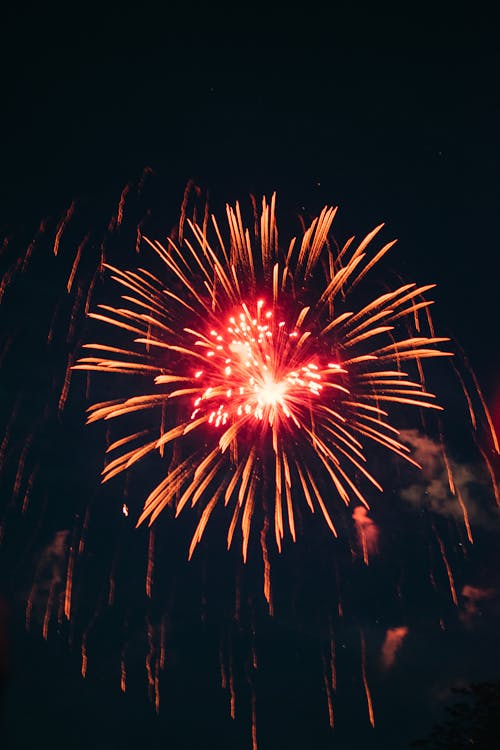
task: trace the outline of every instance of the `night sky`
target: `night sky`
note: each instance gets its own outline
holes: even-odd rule
[[[149,201],[151,230],[170,231],[189,179],[208,191],[214,206],[276,191],[285,215],[314,216],[325,204],[340,205],[334,232],[361,237],[383,220],[387,239],[399,239],[389,264],[406,279],[438,283],[433,314],[441,332],[457,341],[476,373],[498,428],[500,421],[497,270],[500,131],[498,27],[479,7],[449,4],[370,8],[339,3],[326,8],[310,4],[288,11],[236,5],[224,13],[211,6],[176,9],[145,4],[92,11],[84,5],[55,10],[43,5],[3,11],[0,52],[1,102],[0,240],[10,238],[1,256],[3,274],[24,251],[45,219],[50,232],[75,200],[77,229],[69,231],[63,250],[72,257],[85,231],[96,231],[115,210],[123,187],[129,183],[131,196],[146,174],[144,195],[130,203],[130,215],[141,219]],[[233,571],[241,568],[236,555],[224,553],[223,530],[206,540],[199,560],[186,564],[187,521],[158,535],[155,586],[166,589],[161,605],[172,612],[160,716],[147,699],[144,669],[144,552],[148,533],[116,524],[116,489],[98,492],[103,436],[84,428],[85,380],[73,377],[64,418],[51,419],[37,405],[33,451],[38,451],[40,494],[32,520],[17,520],[11,499],[14,476],[7,460],[1,486],[0,608],[10,612],[7,645],[11,665],[3,704],[1,748],[136,748],[251,748],[249,692],[245,670],[247,628],[232,644],[236,672],[240,669],[240,713],[231,721],[226,693],[220,689],[218,654],[221,628],[231,641],[234,625],[225,621],[235,593]],[[499,522],[478,451],[466,433],[467,407],[450,369],[436,371],[435,389],[449,412],[451,452],[474,508],[470,515],[476,540],[463,552],[452,541],[460,516],[425,496],[426,483],[392,463],[380,469],[390,488],[376,516],[381,548],[368,572],[358,559],[350,566],[340,553],[341,583],[351,613],[335,624],[339,672],[335,732],[330,731],[321,669],[322,627],[313,612],[327,612],[328,538],[319,525],[307,529],[318,541],[301,540],[276,561],[276,576],[285,594],[272,624],[263,609],[254,613],[264,668],[257,680],[258,748],[402,749],[428,732],[450,698],[452,686],[480,680],[500,680],[500,656],[497,639],[500,622]],[[51,390],[67,354],[63,344],[50,355],[21,346],[22,333],[48,324],[62,286],[51,265],[37,260],[5,295],[1,321],[2,348],[1,417],[7,428],[18,393],[27,393],[36,405]],[[85,583],[79,589],[78,617],[92,621],[87,679],[81,677],[80,631],[53,623],[46,641],[42,637],[43,608],[35,606],[29,633],[24,627],[26,601],[35,574],[40,597],[63,571],[76,515],[81,521],[91,494],[95,516]],[[451,548],[460,606],[452,606],[445,572],[436,561],[436,543],[429,541],[430,518],[416,505],[419,496],[434,512],[438,531]],[[360,670],[360,632],[364,638],[377,727],[370,728]],[[30,432],[28,412],[21,407],[5,455],[20,455]],[[409,628],[392,665],[384,669],[382,651],[388,629]],[[117,605],[107,609],[100,591],[117,559]],[[128,691],[119,691],[124,612],[127,632]],[[123,258],[134,260],[133,232],[123,229]],[[252,573],[240,573],[248,596],[258,587]],[[138,471],[131,491],[140,501],[145,472]],[[429,558],[435,563],[436,588],[429,593]],[[396,605],[387,591],[401,585],[404,601]],[[427,481],[438,480],[428,465]]]

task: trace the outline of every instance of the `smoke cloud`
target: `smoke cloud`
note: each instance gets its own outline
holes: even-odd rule
[[[415,430],[403,430],[400,436],[403,442],[412,447],[412,456],[423,468],[417,476],[418,480],[401,490],[401,497],[407,502],[420,508],[425,506],[434,512],[467,524],[472,521],[477,525],[490,527],[494,520],[477,499],[487,491],[488,481],[486,474],[472,465],[459,463],[449,457],[445,457],[442,446],[437,442]]]

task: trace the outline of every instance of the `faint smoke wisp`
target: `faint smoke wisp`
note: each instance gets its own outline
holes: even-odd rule
[[[408,633],[408,627],[406,626],[397,627],[388,629],[382,647],[380,659],[383,669],[388,670],[393,666],[397,653],[401,647],[404,640]]]
[[[377,553],[378,549],[378,544],[379,530],[373,519],[369,517],[366,507],[361,506],[357,506],[354,510],[352,517],[354,521],[359,543],[363,553],[364,562],[368,565],[369,557]]]
[[[462,603],[462,607],[460,613],[460,619],[466,627],[472,627],[477,620],[483,614],[479,605],[480,602],[490,600],[495,597],[497,592],[493,589],[476,587],[466,584],[461,591]]]

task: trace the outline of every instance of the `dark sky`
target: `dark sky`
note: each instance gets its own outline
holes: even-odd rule
[[[492,410],[499,409],[498,276],[496,271],[500,121],[498,27],[482,8],[452,3],[365,8],[354,4],[306,4],[294,11],[235,4],[229,11],[142,4],[95,11],[84,5],[57,9],[43,4],[3,10],[0,51],[1,111],[0,229],[12,238],[32,236],[42,218],[60,216],[70,204],[114,207],[125,184],[139,179],[144,168],[151,167],[162,187],[170,214],[174,216],[189,178],[208,189],[217,203],[276,191],[288,210],[318,211],[326,202],[340,206],[339,232],[362,235],[383,220],[400,243],[393,262],[405,277],[438,283],[436,317],[444,331],[458,340],[477,372]],[[321,690],[321,669],[314,666],[314,633],[287,612],[268,633],[263,625],[262,652],[272,654],[278,643],[295,655],[288,663],[278,663],[260,688],[259,747],[325,747],[400,750],[429,729],[455,681],[500,679],[497,639],[499,621],[496,539],[498,520],[487,512],[477,515],[478,537],[468,559],[460,564],[459,581],[489,592],[469,618],[447,613],[447,631],[438,629],[429,598],[416,587],[415,600],[397,617],[381,601],[367,601],[373,580],[354,573],[347,586],[358,591],[358,619],[341,626],[343,684],[338,696],[338,733],[331,740]],[[116,622],[104,622],[95,646],[103,665],[82,682],[77,652],[68,648],[64,631],[42,643],[39,631],[26,636],[21,628],[23,605],[4,584],[11,601],[15,663],[5,711],[7,747],[60,747],[131,748],[142,744],[154,747],[249,747],[247,724],[234,726],[227,717],[226,698],[214,693],[211,677],[215,662],[211,632],[179,630],[161,716],[157,719],[140,689],[132,687],[124,698],[105,674]],[[375,732],[369,726],[359,676],[359,627],[372,655],[372,680],[378,718]],[[411,622],[409,634],[391,675],[376,669],[386,628]],[[68,528],[54,510],[38,544],[42,557],[58,528]],[[2,390],[2,415],[8,413],[14,378],[9,372]],[[86,474],[100,470],[83,455],[73,467]],[[373,578],[392,576],[390,563],[381,562]],[[10,551],[1,575],[21,566]],[[49,286],[49,272],[40,268],[36,283]],[[398,536],[388,519],[388,536]],[[88,438],[77,438],[89,453]]]
[[[278,189],[290,202],[319,206],[326,202],[339,203],[347,225],[364,229],[384,219],[401,242],[409,273],[424,268],[443,288],[442,295],[454,303],[449,323],[478,364],[486,367],[493,353],[478,334],[478,323],[490,331],[494,317],[495,279],[489,254],[494,252],[498,157],[497,27],[486,13],[444,3],[439,9],[418,5],[396,11],[387,5],[369,11],[340,4],[327,13],[319,6],[299,12],[234,8],[223,13],[211,7],[181,11],[123,7],[113,12],[91,12],[83,5],[69,13],[44,4],[22,12],[9,10],[3,22],[2,64],[2,222],[11,227],[65,210],[71,200],[102,195],[111,199],[148,164],[171,181],[174,196],[191,177],[224,199]]]

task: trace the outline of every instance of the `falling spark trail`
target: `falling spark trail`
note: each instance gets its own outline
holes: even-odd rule
[[[459,503],[462,510],[468,541],[472,544],[474,542],[470,523],[469,518],[468,511],[459,488],[457,486],[456,495]]]
[[[30,496],[34,486],[35,480],[39,470],[39,463],[34,468],[29,477],[26,488],[21,509],[21,511],[24,515],[28,509]]]
[[[59,399],[58,406],[59,413],[63,412],[66,402],[68,396],[71,379],[72,371],[74,360],[74,354],[70,353],[68,356],[68,360],[65,375],[64,382]]]
[[[500,452],[500,448],[497,435],[493,424],[492,419],[481,388],[474,371],[470,366],[466,359],[466,364],[468,367],[475,386],[476,392],[480,400],[484,415],[488,424],[489,432],[493,445],[494,452],[498,455]]]
[[[5,293],[7,289],[14,279],[19,269],[22,265],[22,259],[18,258],[15,262],[11,267],[4,275],[1,282],[0,287],[0,302],[1,304]]]
[[[44,641],[48,639],[48,630],[52,612],[54,602],[56,585],[57,585],[57,581],[54,579],[51,584],[47,601],[43,623],[43,627],[42,632]]]
[[[329,726],[333,729],[335,725],[334,716],[333,700],[332,689],[332,678],[328,676],[328,666],[324,654],[322,654],[323,672],[323,678],[327,702],[329,721]]]
[[[331,681],[332,691],[336,692],[337,687],[336,664],[336,656],[335,641],[332,623],[330,618],[329,624],[330,642],[330,663]]]
[[[361,661],[362,679],[366,696],[369,720],[372,727],[374,727],[375,723],[373,705],[370,691],[367,679],[366,670],[366,647],[364,634],[360,630],[361,650]]]
[[[45,232],[46,228],[46,221],[42,220],[36,233],[33,239],[27,248],[23,261],[22,270],[24,273],[27,269],[32,256],[34,250],[41,235]]]
[[[124,210],[125,202],[127,196],[130,191],[131,186],[129,182],[124,188],[120,196],[117,212],[115,226],[120,227],[122,223]]]
[[[273,606],[271,586],[271,571],[267,545],[267,535],[269,528],[269,523],[268,516],[266,513],[263,527],[261,531],[260,539],[264,569],[264,596],[268,605],[269,616],[273,616],[274,612]]]
[[[154,693],[155,682],[153,676],[152,668],[152,664],[154,657],[154,644],[153,629],[150,621],[148,619],[147,624],[147,631],[148,651],[146,657],[145,665],[149,688],[150,696]]]
[[[78,284],[78,289],[72,309],[66,340],[69,345],[73,341],[75,333],[75,328],[80,310],[84,292],[82,284]]]
[[[221,679],[221,689],[227,689],[228,683],[225,665],[224,651],[222,639],[221,640],[219,650],[220,675]]]
[[[433,526],[433,530],[439,545],[440,550],[442,558],[446,571],[448,578],[451,596],[454,604],[458,607],[458,600],[456,592],[453,574],[446,553],[445,546],[434,525]]]
[[[36,585],[34,581],[33,583],[30,592],[28,596],[26,604],[25,623],[25,628],[28,632],[31,627],[31,620],[33,605],[34,595],[35,597]]]
[[[150,529],[149,533],[148,552],[148,558],[146,576],[146,595],[151,599],[152,593],[153,574],[154,566],[154,530]]]
[[[116,582],[115,578],[116,562],[116,557],[112,565],[110,572],[109,578],[108,597],[108,607],[112,607],[114,605],[115,597],[115,590]]]
[[[166,658],[166,615],[164,614],[161,619],[160,636],[160,653],[159,662],[160,670],[163,670],[165,668]]]
[[[88,663],[87,646],[87,636],[86,632],[83,636],[81,646],[81,672],[82,678],[86,679]]]
[[[78,547],[78,555],[82,555],[85,549],[86,539],[90,518],[90,505],[86,510],[83,523],[81,528],[80,539]]]
[[[70,274],[68,278],[67,286],[67,290],[68,294],[70,294],[78,267],[82,256],[82,253],[90,237],[90,233],[88,233],[83,239],[77,249],[76,255],[71,270]]]
[[[256,697],[255,690],[252,686],[251,701],[252,723],[251,732],[252,730],[252,750],[258,750],[257,735],[257,720],[256,701]]]
[[[75,208],[75,202],[72,202],[58,225],[56,232],[53,249],[54,256],[58,255],[60,244],[61,239],[64,231],[74,214]]]
[[[500,506],[500,492],[499,487],[492,464],[488,456],[485,451],[477,441],[476,442],[477,444],[483,459],[490,478],[491,485],[493,489],[496,503],[499,508]]]
[[[154,689],[154,697],[155,711],[157,715],[159,715],[160,709],[160,657],[157,655],[155,659]]]
[[[231,719],[235,720],[236,714],[236,696],[234,680],[233,665],[233,661],[232,646],[230,643],[229,658],[229,680],[228,680],[230,695],[230,713]]]
[[[121,692],[125,693],[127,689],[127,673],[125,659],[125,654],[123,649],[121,654],[120,669],[120,688]]]
[[[449,488],[452,495],[455,495],[455,485],[453,477],[453,473],[451,467],[445,447],[443,434],[440,431],[440,437],[441,451],[446,469]]]
[[[26,442],[19,459],[18,466],[14,483],[13,490],[13,497],[17,497],[19,493],[21,486],[26,460],[30,450],[33,442],[34,435],[35,434],[31,433]]]
[[[440,435],[441,451],[446,470],[449,488],[452,495],[456,496],[462,511],[468,540],[473,545],[473,537],[467,509],[459,488],[455,486],[452,469],[447,454],[442,433]]]
[[[69,553],[67,570],[64,603],[64,613],[67,620],[70,621],[71,617],[72,587],[73,589],[73,575],[75,560],[75,549],[73,541],[70,546]]]

